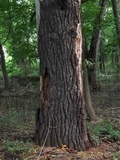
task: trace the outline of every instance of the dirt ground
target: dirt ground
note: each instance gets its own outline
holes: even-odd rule
[[[16,88],[9,90],[11,91],[6,91],[0,87],[0,160],[11,160],[15,159],[22,160],[20,159],[29,160],[120,160],[120,141],[108,140],[103,141],[99,138],[99,144],[95,147],[88,150],[79,152],[69,148],[69,149],[64,145],[60,149],[53,147],[41,147],[34,144],[33,140],[35,128],[35,113],[36,109],[39,105],[39,85],[37,81],[37,84],[33,85],[32,86],[30,82],[27,86],[19,86],[17,83],[15,84]],[[100,91],[92,93],[92,98],[93,106],[98,116],[103,119],[110,119],[120,130],[120,85],[119,81],[113,80],[111,81],[109,80],[102,83],[102,86]]]

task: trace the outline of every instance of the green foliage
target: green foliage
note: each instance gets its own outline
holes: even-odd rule
[[[117,125],[115,128],[114,123],[112,123],[112,122],[108,120],[105,120],[97,124],[89,124],[89,128],[91,131],[93,135],[93,137],[97,144],[99,143],[99,139],[104,140],[102,141],[107,140],[113,140],[117,141],[120,140],[120,130]]]
[[[20,75],[21,75],[22,70],[21,67],[15,65],[15,62],[14,64],[12,60],[8,62],[6,67],[7,67],[8,74],[11,76]]]
[[[94,66],[94,62],[93,64],[92,60],[88,60],[86,58],[84,63],[87,65],[88,68],[92,68]]]
[[[35,23],[35,17],[34,17],[32,22],[30,22],[31,17],[35,9],[34,8],[34,0],[28,1],[10,1],[2,0],[0,3],[0,20],[1,18],[0,25],[0,40],[3,45],[5,49],[5,55],[7,55],[7,59],[6,59],[8,68],[7,68],[10,73],[14,75],[19,75],[21,71],[26,73],[26,71],[22,71],[26,68],[28,68],[34,64],[38,58],[37,51],[37,35]],[[10,60],[7,60],[9,58],[10,56]]]
[[[98,15],[99,10],[98,1],[92,0],[91,1],[87,1],[87,2],[82,4],[82,12],[81,14],[83,27],[83,31],[88,41],[88,45],[90,43],[93,30],[94,21],[95,21],[97,13]]]
[[[112,74],[118,74],[120,70],[119,69],[119,55],[118,42],[116,34],[116,30],[114,18],[113,11],[112,7],[111,2],[108,1],[106,12],[99,27],[101,28],[101,36],[100,53],[97,55],[103,55],[105,64],[105,72]],[[93,33],[93,28],[97,25],[96,20],[97,17],[99,13],[100,9],[99,4],[98,6],[99,1],[94,0],[96,1],[91,0],[93,1],[87,1],[87,2],[82,4],[82,11],[81,15],[82,21],[82,26],[83,34],[86,38],[88,46],[88,50],[90,47],[91,41]],[[120,15],[120,11],[119,9],[119,13]],[[116,60],[117,58],[117,62]]]
[[[9,76],[17,76],[15,75],[20,76],[38,76],[39,75],[39,71],[38,70],[39,66],[38,62],[33,63],[31,66],[28,64],[20,65],[20,66],[15,64],[15,62],[14,64],[12,60],[8,62],[7,65],[7,69]]]
[[[31,152],[33,150],[32,145],[28,142],[24,143],[26,142],[15,140],[17,141],[11,141],[8,139],[7,138],[4,142],[4,148],[8,150],[8,151],[12,153],[17,153],[15,152],[20,153]]]

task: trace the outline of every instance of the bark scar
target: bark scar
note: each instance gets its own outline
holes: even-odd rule
[[[50,91],[50,80],[51,82],[50,78],[51,80],[49,73],[48,74],[48,70],[46,67],[45,72],[45,73],[41,81],[42,81],[41,92],[41,98],[43,108],[44,106],[48,106]]]

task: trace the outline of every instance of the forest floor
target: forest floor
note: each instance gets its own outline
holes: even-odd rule
[[[108,80],[102,81],[101,90],[96,92],[92,92],[92,98],[93,106],[98,116],[104,120],[99,123],[92,123],[88,122],[88,126],[91,131],[92,136],[96,143],[96,147],[91,148],[86,151],[82,151],[78,152],[78,151],[68,148],[64,144],[61,148],[49,147],[44,147],[36,145],[33,141],[35,130],[35,113],[36,109],[39,105],[39,86],[38,82],[33,84],[34,83],[27,83],[27,86],[21,86],[16,83],[14,85],[15,87],[9,91],[5,91],[0,87],[0,160],[14,160],[12,159],[25,160],[120,160],[120,84],[118,80],[114,80],[106,79]]]

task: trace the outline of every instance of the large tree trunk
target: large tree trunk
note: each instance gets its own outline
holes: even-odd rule
[[[106,8],[107,4],[107,0],[100,0],[99,3],[100,8],[101,6],[99,14],[97,16],[94,24],[95,24],[93,28],[93,33],[90,46],[89,55],[89,59],[93,64],[93,65],[89,70],[89,82],[91,86],[92,89],[94,90],[98,88],[97,86],[96,75],[96,70],[97,64],[98,54],[100,42],[101,30],[100,26],[101,26],[102,19],[105,13]]]
[[[90,144],[86,130],[85,118],[84,105],[83,90],[82,77],[82,43],[80,15],[80,10],[79,12],[80,4],[81,0],[65,0],[67,1],[59,0],[45,0],[40,2],[40,25],[38,35],[38,42],[40,58],[40,79],[41,85],[40,89],[41,93],[40,95],[41,101],[40,107],[36,122],[36,133],[35,140],[41,147],[44,143],[47,146],[61,146],[64,144],[69,147],[79,150],[85,150]]]
[[[0,62],[3,76],[4,79],[5,89],[9,89],[10,87],[9,80],[6,67],[5,62],[4,52],[2,46],[1,42],[0,45]]]

